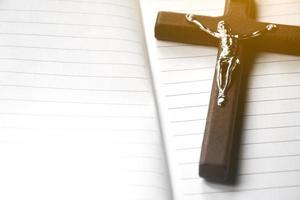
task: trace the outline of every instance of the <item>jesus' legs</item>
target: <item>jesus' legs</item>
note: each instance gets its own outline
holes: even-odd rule
[[[230,85],[232,74],[232,73],[237,65],[239,64],[239,59],[234,57],[231,57],[227,58],[219,58],[218,61],[216,69],[217,73],[217,78],[218,94],[218,106],[222,106],[225,101],[226,92]]]

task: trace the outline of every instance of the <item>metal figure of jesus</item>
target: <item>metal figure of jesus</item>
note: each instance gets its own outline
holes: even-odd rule
[[[214,37],[220,39],[220,53],[218,56],[216,67],[216,74],[217,74],[216,78],[218,90],[218,100],[217,102],[218,106],[222,106],[224,104],[226,96],[226,92],[230,85],[233,70],[241,63],[238,57],[238,49],[239,41],[242,40],[259,36],[265,32],[270,31],[276,28],[276,25],[272,24],[268,24],[264,29],[256,31],[250,34],[240,36],[236,34],[232,34],[231,29],[224,21],[220,21],[217,26],[217,32],[214,32],[210,29],[205,26],[199,21],[191,14],[187,14],[186,19],[190,22],[195,24],[202,30]]]

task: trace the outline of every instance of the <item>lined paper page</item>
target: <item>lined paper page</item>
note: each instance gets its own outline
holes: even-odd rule
[[[158,104],[167,151],[174,196],[178,200],[218,200],[287,199],[296,200],[300,198],[300,137],[299,133],[300,127],[300,95],[299,91],[300,81],[300,57],[272,54],[258,54],[250,75],[243,119],[244,123],[242,134],[243,138],[240,147],[241,151],[237,185],[232,186],[209,183],[198,177],[198,165],[202,140],[217,52],[215,48],[168,42],[156,41],[153,34],[153,29],[156,16],[158,10],[164,10],[195,13],[214,16],[223,14],[224,2],[214,1],[191,1],[187,2],[179,1],[156,1],[152,3],[142,2],[145,28]],[[294,25],[300,25],[300,1],[283,0],[271,1],[257,0],[259,20]]]
[[[0,150],[0,199],[10,200],[21,199],[126,199],[131,200],[170,199],[167,172],[151,87],[150,79],[139,12],[138,2],[133,0],[127,1],[118,0],[110,1],[66,0],[2,0],[0,4]]]

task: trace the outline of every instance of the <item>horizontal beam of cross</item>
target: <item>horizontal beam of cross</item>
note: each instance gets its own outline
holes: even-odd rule
[[[166,12],[160,12],[158,16],[155,28],[155,35],[157,39],[171,41],[212,46],[218,46],[218,40],[209,36],[206,32],[200,31],[198,27],[186,21],[185,14]],[[277,30],[248,41],[250,45],[260,51],[264,51],[278,53],[300,55],[300,27],[296,26],[282,25],[277,25]],[[195,16],[202,23],[209,27],[215,32],[219,21],[223,20],[232,27],[234,27],[232,31],[235,34],[241,35],[258,30],[266,28],[267,23],[257,22],[249,18],[246,18],[242,20],[239,18],[235,18],[230,15],[226,15],[221,17]]]

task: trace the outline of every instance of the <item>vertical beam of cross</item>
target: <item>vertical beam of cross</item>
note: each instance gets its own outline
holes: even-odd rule
[[[243,57],[247,52],[243,45],[239,44],[238,51],[240,62],[244,63],[236,68],[233,76],[234,84],[231,85],[226,95],[227,100],[222,107],[218,106],[218,93],[219,93],[216,81],[213,81],[213,83],[210,99],[209,109],[207,114],[206,123],[201,154],[199,166],[199,175],[213,180],[222,181],[228,179],[232,169],[235,169],[230,166],[234,163],[232,159],[235,142],[238,134],[236,131],[238,112],[240,100],[239,95],[240,97],[245,60]],[[227,18],[242,19],[249,18],[252,13],[250,0],[232,0],[226,2],[224,14]],[[218,56],[222,52],[220,47],[218,50]],[[215,73],[213,80],[217,79],[217,73]]]

